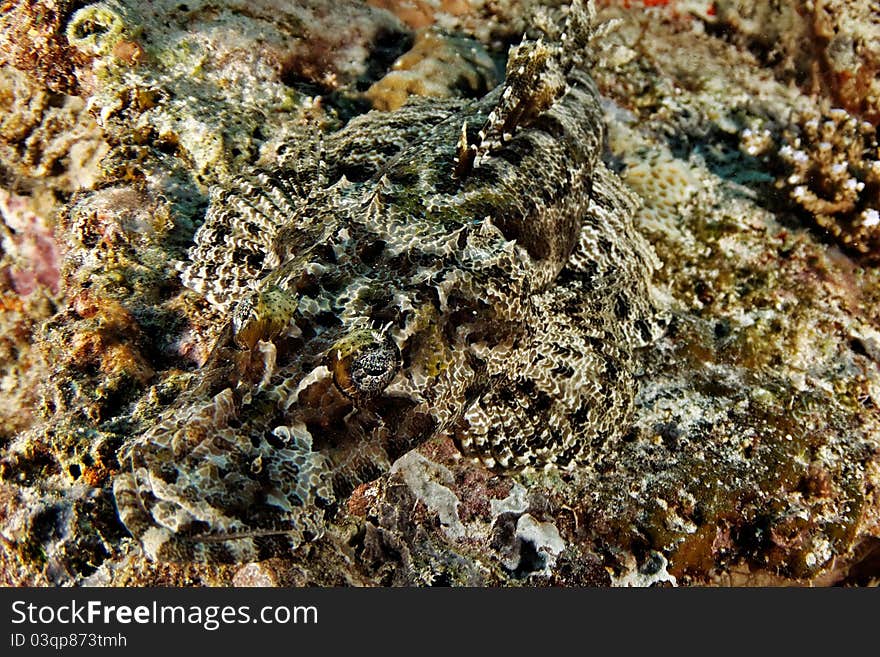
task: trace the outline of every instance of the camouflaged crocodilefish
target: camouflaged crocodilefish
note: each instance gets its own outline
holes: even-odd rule
[[[120,517],[150,558],[163,560],[244,561],[282,553],[318,535],[352,489],[387,472],[394,460],[437,434],[451,435],[461,450],[497,468],[575,467],[627,427],[634,395],[634,353],[653,336],[656,326],[650,279],[656,264],[650,248],[632,225],[633,198],[601,161],[604,131],[597,89],[586,71],[594,18],[592,3],[574,1],[561,33],[525,41],[510,50],[504,83],[478,101],[418,99],[391,113],[369,112],[322,139],[320,149],[300,148],[275,170],[252,170],[213,190],[204,225],[199,229],[181,278],[229,318],[217,343],[188,390],[147,430],[127,444],[121,459],[129,467],[113,483]]]

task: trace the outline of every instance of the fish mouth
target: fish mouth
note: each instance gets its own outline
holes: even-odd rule
[[[406,392],[393,384],[379,395],[354,399],[342,392],[335,382],[333,374],[325,364],[309,372],[300,382],[292,405],[285,412],[285,420],[295,422],[311,436],[312,450],[323,453],[330,462],[334,492],[340,498],[347,497],[356,486],[373,480],[388,471],[395,460],[432,437],[438,428],[438,422],[431,414],[428,404],[423,400]],[[396,380],[405,378],[402,373],[398,373]]]
[[[201,373],[205,375],[196,395],[212,397],[227,391],[234,400],[237,431],[276,450],[293,448],[326,457],[336,499],[344,499],[356,486],[373,480],[388,471],[395,460],[432,436],[438,425],[424,400],[403,370],[398,369],[388,384],[374,394],[346,394],[332,368],[339,363],[333,348],[349,333],[339,328],[306,339],[303,335],[277,338],[274,342],[261,341],[252,349],[240,349],[232,339],[230,331],[225,331]],[[353,364],[367,370],[366,376],[378,377],[385,374],[369,371],[384,366],[368,348],[362,362]]]

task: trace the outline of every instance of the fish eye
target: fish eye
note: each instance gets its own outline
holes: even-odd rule
[[[272,340],[280,335],[289,324],[297,309],[297,299],[277,286],[270,286],[251,297],[245,298],[234,307],[232,315],[233,334],[235,343],[242,349],[253,349],[259,340]]]
[[[380,394],[392,381],[400,366],[400,354],[393,340],[368,330],[355,331],[338,342],[330,351],[330,366],[336,386],[345,395],[354,399],[366,399]]]

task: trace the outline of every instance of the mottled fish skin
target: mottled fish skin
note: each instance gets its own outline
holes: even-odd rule
[[[327,519],[354,487],[386,472],[395,459],[437,434],[451,435],[464,453],[481,458],[489,467],[576,466],[628,426],[634,391],[634,353],[657,333],[650,282],[655,256],[631,223],[635,201],[601,162],[604,133],[597,89],[575,56],[589,40],[591,5],[574,2],[562,41],[527,41],[511,51],[505,83],[479,101],[417,100],[390,114],[369,112],[323,140],[297,148],[275,171],[252,171],[213,191],[206,217],[181,278],[230,318],[196,383],[146,431],[127,445],[121,459],[131,468],[116,478],[114,489],[121,519],[153,560],[246,561],[284,552],[320,534]]]

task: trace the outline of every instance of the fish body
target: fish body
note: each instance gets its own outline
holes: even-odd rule
[[[114,490],[121,519],[153,560],[246,561],[287,551],[316,536],[352,489],[387,472],[395,459],[437,435],[450,435],[462,451],[496,468],[575,467],[626,428],[632,410],[635,353],[656,334],[656,309],[649,284],[655,257],[631,221],[636,202],[601,162],[604,132],[598,92],[576,52],[587,43],[592,24],[588,5],[574,2],[564,34],[555,40],[525,41],[510,52],[505,82],[479,101],[419,99],[392,113],[369,112],[335,133],[296,147],[277,170],[252,170],[213,190],[204,225],[199,229],[181,280],[224,313],[228,320],[213,351],[187,391],[151,426],[127,445],[121,459],[129,468],[115,479]]]

